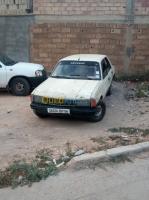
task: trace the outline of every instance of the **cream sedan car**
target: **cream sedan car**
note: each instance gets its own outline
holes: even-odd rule
[[[61,59],[56,66],[48,79],[45,81],[34,90],[31,95],[31,107],[36,115],[39,117],[45,117],[49,115],[60,115],[79,116],[86,117],[93,122],[97,122],[103,119],[106,111],[106,106],[104,100],[107,94],[110,93],[111,87],[112,82],[115,71],[113,66],[107,56],[103,55],[93,54],[77,54],[79,55],[74,55]]]

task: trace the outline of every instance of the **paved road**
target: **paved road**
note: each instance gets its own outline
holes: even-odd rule
[[[35,184],[30,188],[26,187],[18,188],[14,190],[8,189],[4,189],[0,190],[0,200],[141,200],[149,200],[149,152],[140,156],[131,163],[131,162],[122,163],[110,165],[105,168],[96,167],[95,170],[89,169],[84,169],[77,171],[72,169],[68,169],[65,171],[54,177],[51,177],[45,181]]]

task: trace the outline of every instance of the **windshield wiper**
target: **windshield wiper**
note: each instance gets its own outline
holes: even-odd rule
[[[63,76],[58,75],[56,76],[51,76],[49,77],[55,78],[66,79],[70,79],[74,78],[79,79],[94,80],[99,80],[97,79],[85,76],[77,75]]]
[[[88,77],[84,76],[78,74],[76,75],[70,75],[71,77],[75,78],[84,79],[88,79],[86,78]]]
[[[71,79],[71,77],[69,76],[62,76],[56,75],[58,76],[50,76],[53,78],[62,78],[67,79]]]
[[[85,79],[89,80],[93,80],[95,79],[87,76],[83,76],[78,74],[76,75],[70,75],[73,77],[77,77],[78,78],[79,76],[79,79]]]
[[[75,75],[73,74],[69,75],[71,76],[75,77],[73,76],[79,77],[82,75],[76,74]]]

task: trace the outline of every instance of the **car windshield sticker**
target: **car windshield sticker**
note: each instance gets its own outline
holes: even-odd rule
[[[75,62],[74,61],[69,64],[74,65],[85,65],[85,62],[77,62],[79,61]]]

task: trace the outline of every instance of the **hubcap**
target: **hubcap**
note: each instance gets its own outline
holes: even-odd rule
[[[24,90],[24,85],[22,83],[18,82],[16,85],[16,90],[20,92]]]
[[[95,118],[96,116],[97,118],[101,116],[102,112],[102,107],[103,106],[99,105],[97,106],[97,110],[95,114]]]

